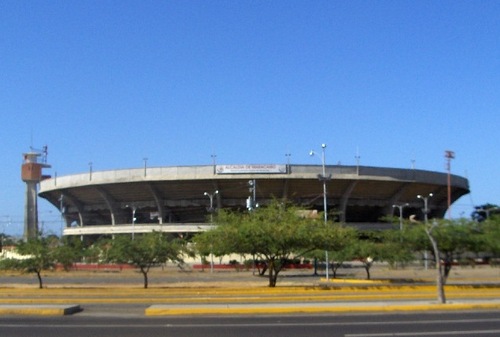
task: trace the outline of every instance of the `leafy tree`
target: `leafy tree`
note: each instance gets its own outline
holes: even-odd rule
[[[491,217],[483,222],[481,222],[478,229],[478,233],[480,237],[480,244],[483,252],[486,252],[492,254],[492,256],[497,258],[500,257],[500,216],[495,215]]]
[[[480,222],[487,220],[490,216],[492,216],[496,214],[500,214],[500,207],[497,207],[499,206],[492,204],[488,203],[483,205],[474,207],[476,209],[472,212],[471,216],[473,220]]]
[[[57,263],[61,265],[65,271],[69,271],[72,266],[76,262],[80,261],[83,255],[83,247],[82,242],[78,238],[72,237],[65,237],[60,240],[60,244],[58,245],[54,252],[54,257]]]
[[[354,241],[352,247],[349,248],[352,258],[357,260],[361,262],[366,272],[366,277],[369,281],[371,278],[370,270],[373,264],[376,260],[380,261],[384,259],[384,243],[382,242],[381,233],[372,231],[366,231],[359,233],[359,240]]]
[[[454,220],[439,220],[435,219],[427,224],[414,224],[405,234],[405,242],[411,245],[417,250],[431,250],[434,257],[436,272],[437,295],[439,303],[445,303],[446,299],[444,291],[444,286],[452,268],[454,259],[458,257],[465,252],[474,251],[478,245],[479,236],[473,222],[468,221],[464,219]]]
[[[353,244],[338,250],[329,252],[329,256],[331,260],[330,265],[333,275],[332,273],[332,278],[337,278],[337,273],[339,268],[347,261],[351,261],[356,258],[355,257],[354,250],[351,248],[354,246],[355,242],[353,240]]]
[[[317,236],[312,239],[316,247],[321,247],[324,249],[317,249],[307,254],[307,256],[320,260],[325,257],[325,251],[328,251],[328,256],[329,260],[326,263],[327,268],[331,268],[333,273],[332,277],[336,278],[338,270],[345,261],[349,261],[355,258],[352,247],[356,245],[358,238],[357,232],[354,228],[341,226],[340,224],[333,224],[329,223],[326,227],[321,228],[314,234]]]
[[[7,268],[20,270],[24,272],[36,274],[39,284],[39,288],[42,289],[43,287],[42,271],[50,269],[54,267],[57,261],[55,255],[58,245],[58,241],[56,237],[47,237],[49,238],[40,237],[38,238],[33,238],[25,242],[20,243],[17,248],[18,253],[25,257],[21,259],[10,259],[6,263]]]
[[[325,226],[316,219],[309,219],[299,216],[299,209],[295,206],[275,200],[266,207],[260,207],[248,213],[240,213],[221,210],[214,219],[216,227],[198,235],[194,238],[198,251],[205,254],[211,251],[221,255],[233,253],[256,256],[257,259],[265,261],[269,275],[269,287],[275,287],[278,275],[291,256],[301,256],[305,253],[319,247],[326,247],[326,242],[329,235],[319,235],[320,230],[324,234]]]
[[[392,266],[395,266],[399,264],[404,265],[409,262],[413,261],[415,258],[415,253],[411,246],[407,244],[404,240],[404,234],[405,228],[402,232],[399,228],[397,229],[393,229],[380,232],[380,237],[383,243],[383,245],[379,252],[380,259],[388,263]]]
[[[117,236],[111,243],[107,258],[108,261],[116,263],[127,263],[133,265],[141,271],[144,281],[144,288],[148,288],[148,274],[151,267],[163,264],[169,261],[176,263],[183,263],[182,254],[186,252],[184,242],[181,240],[170,237],[159,232],[154,232],[141,235],[136,235],[133,239],[128,235]]]

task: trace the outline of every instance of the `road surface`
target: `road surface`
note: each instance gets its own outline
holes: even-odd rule
[[[19,337],[54,337],[59,336],[82,337],[130,337],[134,336],[161,337],[169,336],[182,337],[249,337],[253,336],[292,337],[306,336],[325,337],[343,337],[432,336],[491,337],[500,335],[500,311],[482,311],[478,312],[375,314],[296,315],[209,317],[148,317],[130,316],[120,317],[88,316],[42,317],[0,317],[0,336]]]

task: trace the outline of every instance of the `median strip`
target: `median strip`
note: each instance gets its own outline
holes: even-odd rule
[[[46,304],[28,305],[8,305],[2,304],[4,305],[0,305],[0,315],[26,315],[49,316],[58,316],[71,315],[78,312],[83,311],[79,305],[50,305]]]
[[[233,315],[256,314],[281,314],[304,313],[345,313],[368,312],[398,312],[421,311],[440,311],[494,309],[500,309],[500,301],[486,302],[452,302],[444,304],[419,302],[409,302],[397,304],[387,302],[365,303],[360,303],[356,304],[350,303],[339,305],[333,305],[329,303],[313,303],[309,304],[305,303],[286,305],[279,303],[271,303],[258,305],[246,304],[223,304],[199,306],[193,305],[155,305],[151,306],[145,310],[145,316],[172,316],[195,315]]]

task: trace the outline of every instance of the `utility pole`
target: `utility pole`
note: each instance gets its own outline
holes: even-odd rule
[[[452,151],[446,150],[445,153],[446,162],[447,176],[447,188],[448,208],[448,218],[451,219],[451,159],[455,159],[455,153]]]

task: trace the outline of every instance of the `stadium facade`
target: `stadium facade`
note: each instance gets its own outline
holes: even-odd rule
[[[323,191],[323,167],[319,165],[206,165],[202,166],[176,166],[100,171],[49,178],[40,182],[39,196],[45,198],[61,212],[65,223],[63,235],[93,236],[156,231],[179,233],[193,233],[203,231],[210,227],[210,215],[218,209],[228,209],[245,211],[250,207],[264,206],[274,198],[283,198],[310,211],[323,211],[324,204]],[[347,224],[375,228],[381,225],[381,218],[390,215],[400,216],[397,205],[405,205],[401,208],[404,218],[414,215],[416,219],[423,219],[424,202],[416,195],[432,196],[428,201],[428,218],[445,216],[448,206],[448,190],[453,202],[469,192],[468,179],[451,174],[448,185],[448,174],[423,170],[356,166],[327,165],[325,169],[326,197],[327,207],[331,218]]]

